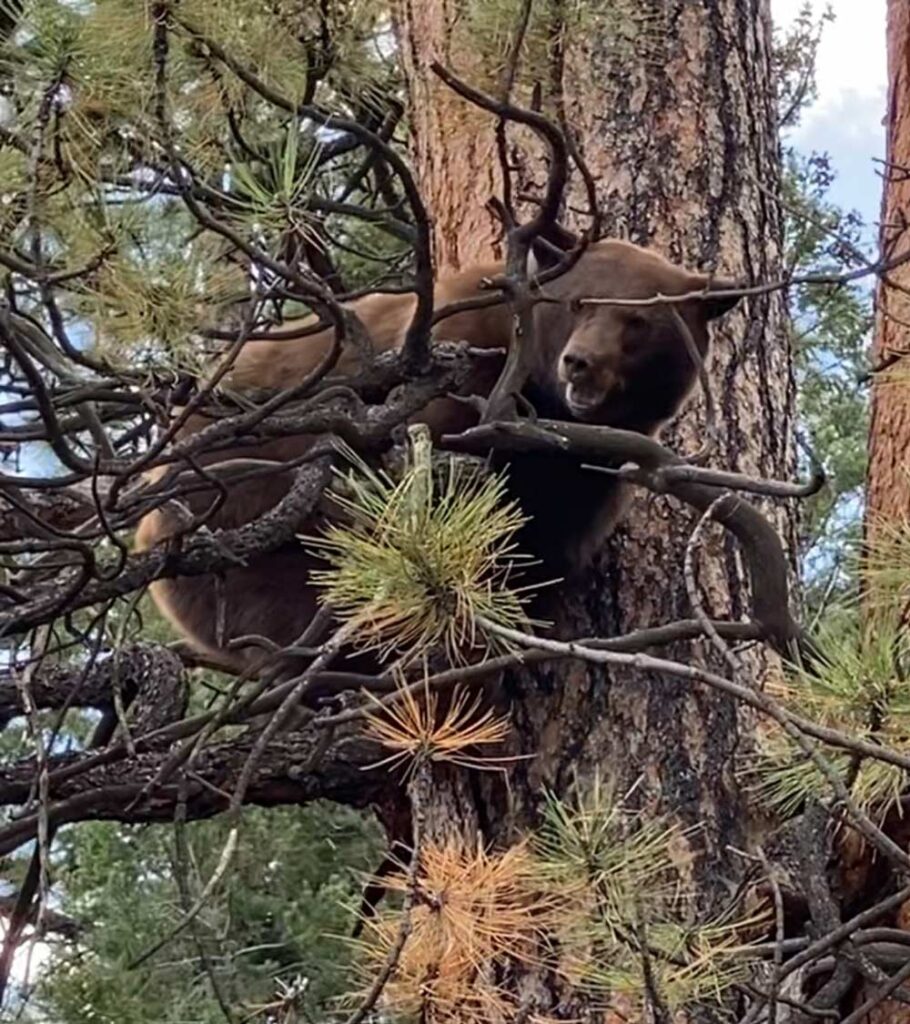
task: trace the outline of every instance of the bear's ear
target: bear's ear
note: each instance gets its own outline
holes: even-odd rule
[[[578,237],[568,230],[557,224],[548,228],[534,239],[528,259],[528,273],[531,277],[556,265],[568,251],[578,244]]]
[[[725,314],[734,308],[741,300],[743,296],[739,294],[722,294],[740,291],[744,286],[740,283],[731,279],[717,278],[711,279],[704,275],[698,275],[698,288],[710,288],[702,299],[697,300],[701,312],[706,322],[715,319]]]

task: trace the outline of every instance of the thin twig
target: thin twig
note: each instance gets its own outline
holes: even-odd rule
[[[348,638],[350,627],[346,626],[338,630],[323,646],[320,654],[299,678],[257,738],[241,769],[227,809],[228,819],[231,823],[229,834],[214,872],[208,880],[196,902],[177,924],[161,939],[132,962],[129,969],[134,969],[152,957],[186,928],[197,917],[227,873],[239,840],[239,816],[256,766],[269,743],[291,717],[315,674],[329,663]]]
[[[694,682],[700,682],[733,697],[773,719],[797,744],[825,777],[839,801],[843,803],[857,830],[887,858],[905,870],[910,871],[910,856],[860,809],[846,787],[839,773],[817,747],[808,741],[807,736],[850,750],[876,751],[875,745],[836,732],[790,712],[764,693],[727,679],[704,669],[643,654],[630,655],[596,650],[574,642],[557,641],[538,637],[502,626],[484,619],[479,623],[491,633],[509,641],[546,650],[559,650],[584,660],[607,665],[619,665],[642,671],[668,675]],[[887,759],[909,760],[891,752]]]
[[[785,919],[783,898],[780,887],[772,866],[760,843],[756,848],[756,853],[761,863],[768,883],[771,889],[775,915],[775,940],[773,958],[773,968],[768,1003],[768,1017],[767,1024],[776,1024],[779,992],[780,988],[780,976],[783,959],[783,945],[785,938]]]
[[[684,578],[689,599],[697,618],[705,633],[728,666],[734,680],[738,679],[742,670],[741,664],[714,626],[702,603],[695,577],[694,556],[706,526],[713,518],[715,510],[727,495],[721,495],[708,507],[700,518],[687,543],[684,554]]]
[[[429,783],[429,774],[427,762],[421,759],[417,764],[408,790],[411,804],[412,818],[412,852],[406,875],[406,886],[398,931],[394,942],[388,952],[385,962],[373,981],[362,1002],[344,1024],[361,1024],[376,1004],[397,966],[412,929],[412,912],[418,897],[417,877],[420,865],[424,827],[423,793]]]

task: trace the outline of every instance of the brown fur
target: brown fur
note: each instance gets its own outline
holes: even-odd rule
[[[677,295],[706,288],[707,279],[627,242],[608,240],[590,247],[572,269],[545,287],[545,293],[559,302],[538,304],[535,311],[536,340],[526,394],[540,416],[606,425],[652,434],[676,413],[695,382],[697,372],[671,311],[664,307],[573,306],[579,297],[644,298],[659,294]],[[316,561],[298,546],[289,546],[227,572],[221,587],[210,577],[159,580],[151,589],[159,608],[192,643],[236,669],[247,668],[251,654],[224,651],[215,631],[220,620],[225,638],[257,633],[285,646],[297,638],[315,613],[315,595],[307,580]],[[533,519],[522,539],[523,547],[543,560],[548,572],[570,572],[588,562],[619,516],[623,490],[607,477],[586,471],[566,457],[520,456],[509,461],[510,487]],[[289,387],[320,364],[333,343],[330,331],[301,339],[247,342],[225,384],[233,389]],[[250,522],[281,499],[293,476],[286,471],[228,487],[228,499],[207,524],[215,530]],[[457,314],[438,323],[433,339],[466,341],[477,348],[508,348],[512,338],[512,316],[505,305]],[[371,295],[352,304],[379,352],[400,346],[415,307],[414,295]],[[283,464],[303,454],[313,439],[299,436],[199,459],[224,481],[247,471],[250,458]],[[482,280],[502,272],[498,265],[475,267],[436,283],[435,308],[478,294]],[[463,403],[442,398],[429,404],[420,417],[437,435],[461,431],[476,421],[476,414]],[[726,312],[735,302],[722,299],[677,303],[701,354],[707,353],[707,320]],[[173,535],[179,524],[173,515],[159,509],[140,522],[135,546],[143,551]],[[490,359],[465,392],[487,395],[500,372],[502,360]],[[357,353],[346,348],[334,371],[345,375],[357,369]],[[187,504],[196,515],[210,506],[216,491],[197,493]],[[207,422],[197,417],[182,432],[196,431]]]

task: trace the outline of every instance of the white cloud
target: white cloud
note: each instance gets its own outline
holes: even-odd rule
[[[817,64],[818,102],[807,117],[818,116],[825,106],[837,105],[844,94],[852,93],[859,98],[881,98],[883,114],[887,75],[885,41],[886,0],[829,0],[837,20],[824,26]],[[771,0],[772,13],[776,25],[786,28],[803,4],[804,0]],[[817,14],[826,7],[826,0],[813,0],[813,8]]]
[[[884,156],[884,130],[882,122],[886,109],[887,70],[886,51],[886,0],[829,0],[836,20],[824,25],[816,66],[818,100],[802,114],[800,125],[788,135],[787,141],[804,152],[823,151],[830,153],[836,176],[828,198],[845,208],[858,210],[868,226],[869,240],[875,239],[882,183],[877,176],[873,158]],[[772,15],[778,27],[785,29],[803,5],[804,0],[771,0]],[[826,0],[811,0],[816,16],[828,5]]]

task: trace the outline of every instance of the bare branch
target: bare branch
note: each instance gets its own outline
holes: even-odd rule
[[[680,458],[651,438],[636,433],[608,428],[541,420],[536,423],[495,423],[474,428],[461,435],[444,437],[443,442],[453,450],[482,453],[492,448],[501,451],[555,451],[583,459],[622,459],[636,467],[625,472],[624,478],[659,493],[668,493],[703,512],[723,494],[717,487],[687,479],[663,480],[658,471],[678,467],[693,470]],[[791,615],[789,608],[788,566],[780,539],[770,524],[756,509],[740,498],[730,495],[716,506],[714,518],[732,532],[741,543],[750,574],[754,620],[764,627],[771,642],[789,657],[811,654],[811,645]]]

